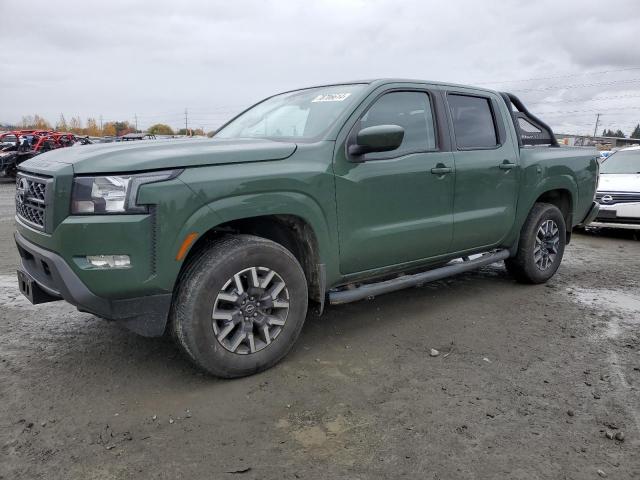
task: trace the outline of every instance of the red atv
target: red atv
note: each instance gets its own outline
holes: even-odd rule
[[[30,129],[28,130],[16,130],[7,132],[0,134],[0,178],[3,177],[15,178],[18,165],[24,161],[39,154],[50,150],[72,146],[79,141],[86,143],[89,139],[79,139],[72,133]]]

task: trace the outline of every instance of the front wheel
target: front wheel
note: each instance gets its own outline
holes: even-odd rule
[[[194,363],[215,376],[230,378],[249,375],[270,368],[289,352],[300,332],[306,317],[308,299],[306,278],[299,263],[292,253],[277,243],[256,236],[238,235],[224,238],[202,250],[191,259],[181,278],[171,313],[172,332],[179,346]]]
[[[562,213],[556,206],[545,203],[536,203],[529,214],[522,229],[517,252],[514,257],[505,260],[506,269],[520,282],[534,284],[543,283],[550,279],[556,272],[562,260],[566,242],[566,225]]]

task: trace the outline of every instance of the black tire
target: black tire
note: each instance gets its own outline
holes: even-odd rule
[[[279,362],[290,350],[299,335],[305,320],[308,304],[307,282],[302,268],[292,253],[279,244],[259,237],[247,235],[237,235],[222,238],[195,254],[183,272],[173,301],[170,320],[172,333],[178,345],[197,366],[218,377],[232,378],[250,375],[267,369]],[[217,312],[220,295],[224,293],[224,287],[233,290],[235,296],[247,295],[244,302],[261,305],[259,295],[265,296],[259,311],[266,312],[263,318],[275,318],[265,306],[270,297],[267,288],[260,294],[251,294],[253,285],[245,283],[244,292],[240,295],[234,281],[236,274],[261,267],[261,272],[275,271],[273,278],[286,284],[282,291],[287,294],[286,301],[277,301],[287,304],[287,314],[277,313],[285,318],[283,326],[266,328],[278,331],[272,340],[268,333],[263,333],[264,324],[253,326],[251,318],[246,316],[248,306],[240,305],[240,300],[224,305],[230,309],[236,309],[232,319],[215,321],[214,308]],[[230,351],[230,341],[243,335],[251,335],[251,343],[246,336],[236,351]],[[231,334],[219,341],[219,333],[235,323]],[[251,281],[252,273],[241,274],[243,283]],[[255,352],[254,338],[262,344],[261,349]],[[261,338],[253,335],[254,327],[260,330]],[[219,322],[226,322],[221,330]],[[249,294],[254,295],[249,302]]]
[[[561,263],[566,243],[566,227],[565,220],[560,210],[555,205],[544,203],[536,203],[530,212],[521,230],[517,253],[514,257],[505,260],[506,269],[521,283],[538,284],[546,282],[555,274]],[[557,230],[557,244],[555,237],[548,237],[544,234],[545,228],[552,225],[546,222],[553,222]],[[536,249],[536,237],[541,237],[541,247],[542,253]],[[544,256],[548,255],[545,261]]]

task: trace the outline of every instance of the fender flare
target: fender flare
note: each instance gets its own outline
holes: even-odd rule
[[[525,187],[524,191],[529,193],[525,196],[518,199],[518,212],[514,230],[511,237],[513,240],[508,247],[511,252],[515,252],[517,249],[522,228],[531,210],[538,199],[547,192],[555,190],[564,190],[568,191],[571,197],[571,210],[568,216],[573,217],[578,195],[578,188],[574,178],[569,174],[562,174],[543,178],[534,185]],[[567,224],[568,229],[572,228]]]
[[[566,174],[562,174],[544,178],[536,184],[534,188],[528,189],[531,193],[524,199],[521,211],[523,213],[518,226],[521,228],[524,221],[535,204],[537,199],[545,193],[554,190],[564,190],[568,191],[571,197],[571,210],[568,214],[573,215],[578,197],[578,187],[574,178],[570,175]]]
[[[290,215],[299,217],[309,225],[315,235],[318,247],[318,256],[320,263],[326,265],[327,273],[337,271],[337,262],[330,260],[334,257],[329,253],[336,250],[337,245],[333,245],[331,238],[337,238],[337,233],[330,235],[336,227],[331,227],[331,223],[326,217],[320,205],[311,197],[300,192],[286,191],[279,191],[230,196],[218,199],[203,205],[190,215],[183,225],[172,248],[176,254],[187,236],[193,233],[197,234],[197,238],[201,237],[213,228],[231,221],[273,215]],[[176,267],[176,278],[185,258],[187,258],[195,242],[186,249],[185,254],[181,260],[175,259]]]

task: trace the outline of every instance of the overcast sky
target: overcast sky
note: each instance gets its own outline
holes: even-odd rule
[[[381,0],[161,1],[66,1],[0,0],[0,122],[18,122],[23,115],[39,113],[54,124],[62,113],[68,118],[75,116],[134,121],[136,113],[140,129],[161,121],[178,128],[184,125],[184,109],[188,109],[190,126],[212,130],[243,108],[274,92],[317,84],[375,77],[405,77],[480,85],[515,92],[559,132],[592,134],[596,113],[602,113],[600,128],[621,128],[627,135],[640,120],[640,12],[637,0],[590,1],[586,0],[459,0],[437,1],[415,0]]]

